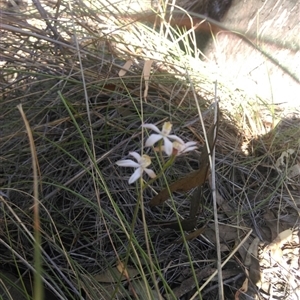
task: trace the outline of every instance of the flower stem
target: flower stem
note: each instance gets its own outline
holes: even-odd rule
[[[150,180],[146,183],[144,183],[142,187],[142,191],[143,191],[148,187],[155,181],[162,176],[162,175],[166,170],[168,168],[173,164],[176,158],[175,154],[174,156],[173,154],[168,161],[163,165],[158,175],[154,178]]]

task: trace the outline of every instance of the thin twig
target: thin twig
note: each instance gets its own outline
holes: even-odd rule
[[[220,238],[219,234],[218,217],[217,205],[216,196],[215,167],[215,147],[213,147],[211,155],[211,170],[212,186],[211,184],[212,190],[214,216],[215,232],[216,237],[217,259],[218,278],[219,292],[219,299],[222,300],[224,299],[223,278],[222,277],[222,268],[221,264],[222,262],[221,253]],[[215,125],[218,119],[218,113],[219,115],[217,100],[217,80],[215,83],[215,108],[214,121]],[[214,140],[218,137],[216,137],[217,131],[217,127],[215,127],[215,131]]]
[[[47,12],[43,7],[39,0],[33,0],[33,3],[46,23],[48,28],[52,31],[53,34],[55,39],[60,41],[65,42],[65,41],[61,36],[57,30],[56,27],[52,26],[49,20],[50,19]]]

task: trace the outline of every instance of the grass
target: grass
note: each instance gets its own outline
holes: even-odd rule
[[[215,76],[206,64],[197,57],[195,47],[186,40],[188,33],[179,35],[166,22],[154,29],[140,22],[118,17],[120,6],[109,7],[100,0],[92,3],[70,4],[61,3],[55,8],[42,3],[42,8],[56,17],[56,21],[41,18],[42,9],[31,6],[17,10],[7,10],[2,13],[1,76],[1,165],[0,258],[2,262],[0,291],[3,298],[18,299],[13,294],[18,287],[24,299],[41,299],[34,293],[44,286],[47,299],[161,299],[162,295],[167,299],[214,299],[223,284],[226,298],[234,295],[245,279],[244,256],[255,234],[263,240],[271,242],[273,235],[288,227],[296,227],[299,215],[299,175],[289,179],[290,168],[299,161],[299,128],[297,120],[284,119],[276,129],[275,125],[281,117],[274,107],[263,99],[253,98],[243,91],[233,91],[223,77],[217,85],[217,94],[220,99],[221,118],[215,152],[215,164],[211,172],[216,179],[216,190],[209,181],[202,188],[201,207],[198,213],[197,228],[204,227],[205,231],[189,241],[186,237],[190,232],[172,230],[157,224],[188,217],[194,190],[175,194],[161,206],[151,208],[148,204],[154,195],[170,183],[197,169],[202,150],[206,145],[204,133],[214,121]],[[127,185],[131,170],[117,167],[115,162],[128,156],[129,151],[145,152],[151,156],[154,169],[158,174],[162,167],[157,156],[143,146],[146,136],[139,126],[144,122],[157,124],[160,129],[164,121],[173,122],[174,133],[185,139],[199,141],[200,149],[176,159],[176,164],[142,193],[140,185]],[[265,211],[272,212],[278,227],[269,234],[264,228],[266,223]],[[153,59],[148,91],[145,98],[144,62]],[[223,277],[216,285],[217,246],[220,250],[219,265],[223,264]],[[285,159],[285,165],[277,167],[276,163],[281,154],[288,149],[293,149],[295,153]],[[261,114],[262,107],[271,117],[269,134]],[[220,226],[220,242],[214,238],[214,223]],[[134,63],[129,70],[122,68],[130,59]],[[9,279],[12,274],[21,281],[21,286]],[[23,119],[17,108],[20,103],[23,109]],[[30,130],[25,128],[24,118],[28,120]],[[37,274],[42,281],[43,285],[33,278]],[[37,152],[32,159],[32,144]],[[39,211],[32,210],[38,202]],[[214,197],[218,208],[212,206]],[[27,136],[31,130],[32,142]],[[31,166],[35,160],[39,167]],[[185,53],[179,44],[184,44]],[[237,269],[237,261],[242,263]],[[32,282],[39,284],[33,288]]]

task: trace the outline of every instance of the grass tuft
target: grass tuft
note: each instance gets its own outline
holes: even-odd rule
[[[4,8],[1,14],[1,35],[0,162],[0,258],[2,265],[0,272],[0,296],[14,299],[14,293],[19,291],[24,299],[41,299],[33,291],[34,274],[43,268],[40,287],[45,287],[46,299],[174,299],[214,299],[218,293],[218,284],[224,286],[225,298],[234,296],[248,277],[253,280],[253,273],[248,273],[245,257],[255,236],[266,243],[271,243],[279,233],[288,228],[299,231],[299,146],[299,119],[281,115],[275,106],[242,90],[235,91],[226,76],[217,77],[210,65],[199,58],[193,31],[177,31],[166,21],[155,24],[131,18],[133,13],[117,3],[98,0],[76,2],[60,1],[54,6],[48,1],[38,1],[25,7]],[[162,167],[158,157],[151,150],[143,147],[146,137],[141,128],[141,123],[152,123],[161,128],[165,121],[173,122],[173,133],[188,141],[197,141],[200,149],[177,158],[175,165],[141,194],[138,185],[128,185],[131,169],[118,167],[114,162],[128,157],[130,150],[151,155],[154,169],[158,174]],[[217,189],[212,189],[211,176],[202,188],[200,209],[197,213],[197,229],[204,227],[204,232],[190,240],[184,236],[190,232],[177,231],[157,224],[188,218],[194,190],[175,194],[161,206],[151,207],[147,203],[164,187],[198,168],[202,150],[206,147],[204,135],[214,120],[215,79],[221,114],[213,172]],[[279,277],[277,282],[285,287],[276,291],[281,298],[286,296],[295,285]],[[17,108],[18,104],[22,106],[34,140],[29,142],[25,126]],[[216,285],[217,248],[219,248],[223,279]],[[145,94],[145,63],[152,59],[148,90]],[[33,208],[34,199],[39,201],[39,220]],[[218,220],[220,241],[216,240],[214,224]],[[33,176],[35,159],[39,165],[39,176]],[[165,11],[163,5],[155,12],[160,19]],[[35,146],[36,156],[32,157],[33,142]],[[35,266],[39,254],[42,262]],[[294,275],[295,267],[291,266],[290,273]],[[299,248],[294,239],[290,244]],[[212,205],[215,197],[217,211]],[[252,286],[253,293],[261,293]],[[34,249],[40,249],[41,253],[34,253]],[[40,234],[41,241],[34,233]]]

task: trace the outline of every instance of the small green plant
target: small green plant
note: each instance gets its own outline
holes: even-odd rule
[[[197,149],[197,142],[192,141],[184,142],[180,137],[171,134],[172,126],[171,122],[165,122],[161,131],[153,124],[143,124],[142,128],[153,130],[155,133],[150,134],[145,143],[145,147],[153,147],[157,142],[158,146],[153,148],[159,155],[156,157],[160,158],[160,164],[161,170],[157,175],[152,169],[148,168],[151,164],[151,159],[149,155],[145,154],[140,154],[136,152],[129,152],[129,155],[133,157],[136,161],[129,159],[120,160],[116,162],[117,165],[123,167],[133,167],[135,170],[128,180],[129,185],[140,179],[140,187],[138,190],[138,198],[131,225],[131,229],[129,239],[129,246],[127,249],[127,253],[125,261],[126,266],[131,252],[131,251],[135,251],[135,246],[133,242],[134,236],[134,231],[139,209],[141,209],[143,221],[144,224],[146,224],[145,219],[145,215],[143,207],[143,191],[148,187],[156,180],[163,176],[166,170],[174,164],[176,157],[184,153]],[[154,274],[153,263],[150,263],[152,278],[157,292],[159,295],[159,291]],[[148,257],[151,262],[151,243],[146,238]],[[144,171],[151,179],[146,183],[144,183],[143,176]],[[148,237],[147,226],[145,225],[144,230],[145,237]],[[164,153],[170,158],[166,161],[164,157]],[[149,299],[151,298],[149,293]]]
[[[170,122],[165,122],[161,131],[153,124],[145,124],[141,126],[144,128],[150,129],[156,132],[156,134],[151,134],[147,140],[146,139],[145,147],[149,147],[154,146],[154,144],[158,142],[158,147],[155,147],[154,150],[158,151],[161,158],[162,166],[162,172],[157,176],[153,170],[147,168],[151,163],[151,158],[146,154],[141,155],[136,152],[131,152],[128,154],[135,158],[137,162],[128,159],[116,161],[116,165],[124,167],[132,167],[136,169],[129,179],[128,183],[130,184],[134,183],[137,179],[141,178],[144,171],[152,179],[156,179],[160,177],[165,169],[169,167],[174,163],[176,156],[183,154],[183,153],[195,150],[197,142],[191,141],[185,143],[182,139],[175,135],[171,135],[172,125]],[[163,153],[164,151],[170,158],[166,163],[163,157]],[[164,141],[164,145],[162,145],[162,140]],[[175,140],[172,143],[171,140]]]

